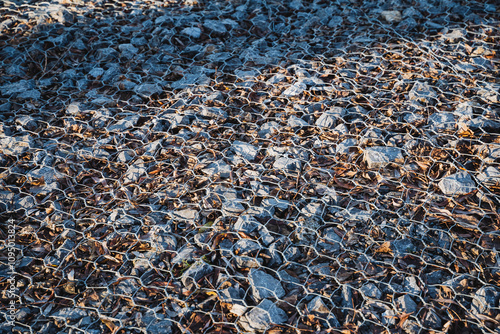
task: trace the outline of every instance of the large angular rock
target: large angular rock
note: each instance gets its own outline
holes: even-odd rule
[[[386,167],[389,163],[400,163],[404,162],[404,160],[401,149],[394,147],[376,146],[367,148],[364,153],[364,158],[367,163],[368,168],[382,168]]]
[[[477,189],[476,185],[469,174],[465,171],[462,171],[444,178],[440,181],[438,185],[443,194],[448,195],[463,195],[471,192]]]
[[[258,133],[259,137],[268,139],[269,138],[270,138],[278,133],[279,133],[281,127],[280,124],[274,121],[269,121],[271,122],[264,123],[259,129]]]
[[[431,130],[437,133],[441,131],[453,131],[455,128],[457,123],[456,121],[456,117],[454,114],[447,112],[437,112],[428,117],[428,123]]]
[[[251,333],[260,332],[264,331],[272,324],[281,324],[287,321],[288,318],[285,312],[274,304],[273,302],[265,298],[258,306],[246,313],[240,321],[240,325],[247,331]]]
[[[257,148],[250,144],[243,142],[239,141],[235,141],[232,146],[233,150],[239,155],[245,159],[251,161],[255,159],[258,153],[258,148]]]
[[[214,162],[202,169],[202,172],[212,177],[218,175],[222,178],[229,178],[230,176],[231,170],[231,166],[222,160],[221,160]]]
[[[379,299],[382,297],[382,293],[374,283],[369,283],[365,285],[360,289],[362,293],[366,296],[370,298]]]
[[[484,185],[488,187],[495,186],[499,186],[500,184],[500,169],[491,166],[489,167],[477,176],[478,180],[479,181]]]
[[[309,312],[310,313],[317,316],[321,319],[326,321],[330,327],[340,327],[340,323],[330,310],[326,305],[323,300],[320,296],[319,296],[310,301],[307,307]]]
[[[472,313],[477,315],[478,314],[485,314],[491,311],[492,313],[495,307],[498,313],[499,302],[500,300],[500,293],[495,287],[491,286],[484,286],[477,290],[473,298],[472,303]]]
[[[246,312],[248,307],[246,305],[244,298],[245,293],[243,289],[232,287],[224,289],[219,292],[219,298],[222,303],[228,304],[231,313],[241,316]]]
[[[273,168],[289,172],[294,172],[300,169],[301,165],[301,164],[300,160],[295,159],[287,157],[280,157],[273,163]]]
[[[8,155],[18,155],[23,153],[29,150],[33,145],[33,139],[28,135],[25,136],[7,137],[0,139],[0,150],[3,154]]]
[[[395,304],[398,309],[406,313],[411,313],[416,314],[417,310],[417,305],[410,296],[405,294],[395,300]]]
[[[303,93],[307,88],[306,84],[305,84],[301,82],[297,82],[291,86],[284,91],[283,94],[286,97],[294,97],[299,95]]]
[[[253,269],[249,272],[248,278],[251,288],[252,296],[256,301],[260,301],[266,298],[274,298],[279,299],[285,295],[285,291],[278,280],[261,270]]]
[[[196,262],[185,271],[180,279],[186,288],[190,289],[203,277],[207,275],[213,271],[213,267],[203,261],[200,260]]]
[[[416,82],[413,87],[409,93],[409,96],[410,100],[414,100],[425,103],[430,103],[434,99],[436,99],[438,95],[437,94],[427,83],[417,82]]]

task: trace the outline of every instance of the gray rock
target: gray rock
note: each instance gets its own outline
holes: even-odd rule
[[[482,172],[477,176],[478,181],[479,181],[484,185],[488,187],[494,186],[498,186],[500,183],[500,169],[490,166],[489,166]]]
[[[25,115],[20,117],[15,120],[16,124],[18,124],[24,128],[24,129],[31,130],[35,130],[37,126],[37,120],[30,116]]]
[[[433,309],[430,309],[426,314],[423,320],[423,324],[425,328],[426,327],[434,329],[440,329],[442,326],[442,322],[441,318],[437,315]]]
[[[254,256],[258,254],[258,252],[262,250],[262,248],[258,242],[253,240],[247,239],[239,239],[234,245],[234,249],[236,254],[239,255],[247,255]]]
[[[230,312],[239,316],[241,316],[247,311],[247,307],[244,298],[244,290],[233,287],[229,287],[229,288],[221,290],[219,293],[219,297],[220,301],[224,303],[231,304],[230,308]]]
[[[223,34],[227,32],[227,30],[223,22],[214,20],[207,20],[203,23],[203,27],[211,31],[219,34]]]
[[[335,316],[326,305],[321,297],[317,296],[311,301],[309,302],[308,307],[309,314],[310,313],[317,316],[321,319],[326,321],[329,327],[337,328],[341,326],[339,322]]]
[[[273,164],[273,168],[284,171],[293,172],[300,170],[301,164],[300,160],[295,159],[286,157],[279,157]]]
[[[278,280],[261,270],[251,269],[248,278],[251,287],[251,291],[253,299],[257,301],[260,301],[266,298],[274,298],[279,299],[285,295],[285,291]]]
[[[234,231],[239,231],[243,232],[247,234],[250,234],[257,230],[261,224],[253,217],[248,215],[243,215],[237,218],[237,220],[233,227]]]
[[[231,173],[231,166],[222,160],[221,160],[214,162],[202,169],[202,172],[206,174],[211,177],[219,175],[222,178],[229,178]]]
[[[380,299],[382,297],[382,293],[374,283],[369,283],[365,285],[360,289],[363,294],[367,297],[376,299]]]
[[[137,183],[140,179],[142,177],[147,175],[147,169],[144,167],[131,165],[128,169],[123,178],[123,183],[127,184],[130,183]]]
[[[428,117],[428,123],[431,130],[437,133],[444,131],[451,131],[455,130],[456,124],[457,124],[455,115],[453,113],[445,112],[437,112]]]
[[[471,192],[477,189],[476,185],[467,171],[462,171],[444,178],[440,181],[438,185],[443,194],[448,195],[463,195]]]
[[[261,206],[272,214],[277,211],[279,212],[283,212],[288,209],[289,205],[290,207],[290,202],[286,200],[284,200],[273,198],[266,198],[261,202]]]
[[[282,94],[283,96],[288,97],[294,97],[299,95],[303,93],[307,88],[306,84],[305,84],[301,82],[297,82],[285,90]]]
[[[429,103],[433,101],[431,100],[437,99],[438,96],[436,92],[426,83],[419,82],[415,82],[414,86],[413,87],[409,93],[409,96],[410,100],[414,100],[425,103]]]
[[[131,160],[135,157],[135,152],[132,150],[126,150],[120,152],[117,157],[117,161],[123,163],[129,162]]]
[[[172,235],[168,233],[164,232],[158,232],[156,236],[154,243],[158,252],[170,251],[178,249],[177,248],[177,242],[176,238]]]
[[[353,148],[356,148],[358,144],[356,139],[352,138],[348,138],[350,139],[347,139],[338,144],[336,148],[336,153],[339,154],[349,154]]]
[[[343,308],[352,309],[354,308],[353,300],[353,296],[352,289],[350,286],[346,285],[342,285],[341,298],[341,305]]]
[[[395,253],[399,255],[403,255],[409,253],[410,253],[415,250],[415,248],[411,240],[407,238],[404,239],[396,240],[392,242],[391,248],[393,249]]]
[[[191,289],[199,280],[213,271],[213,267],[203,261],[200,260],[196,262],[185,271],[181,277],[182,282],[186,288]]]
[[[274,76],[267,80],[267,83],[270,84],[276,84],[281,82],[285,80],[286,80],[286,76],[282,74],[275,74]]]
[[[480,314],[486,314],[489,312],[495,312],[494,309],[498,310],[500,297],[500,292],[493,286],[483,286],[477,290],[473,298],[472,303],[472,313],[477,315]]]
[[[343,18],[340,16],[333,16],[328,23],[328,27],[333,28],[337,27],[342,25],[343,21]]]
[[[387,167],[388,164],[393,163],[400,163],[404,162],[404,160],[401,149],[394,147],[378,146],[366,148],[364,154],[364,158],[367,163],[368,168],[382,168]]]
[[[480,117],[473,118],[465,122],[466,125],[472,130],[482,130],[487,131],[500,129],[500,122],[494,121],[483,116],[478,116]]]
[[[316,216],[317,217],[321,217],[323,213],[323,209],[324,207],[323,203],[317,202],[312,202],[307,205],[301,210],[301,214],[307,217],[312,217]]]
[[[122,132],[126,130],[134,127],[139,119],[139,115],[132,115],[120,120],[114,124],[110,126],[106,129],[110,132],[114,131],[115,132]]]
[[[250,184],[255,196],[266,197],[270,196],[270,190],[269,186],[264,185],[261,183],[257,181],[251,181]]]
[[[289,246],[283,253],[284,257],[286,261],[291,262],[295,261],[302,257],[303,255],[298,247],[293,246]]]
[[[287,125],[292,128],[299,128],[308,126],[309,124],[305,121],[293,115],[291,115],[288,119]]]
[[[356,208],[352,208],[348,209],[345,209],[337,213],[336,216],[343,218],[346,220],[367,222],[370,220],[372,213],[368,211],[361,210]]]
[[[148,98],[152,96],[154,94],[160,93],[163,91],[161,87],[157,84],[156,84],[144,83],[146,84],[142,84],[135,86],[134,91],[137,94],[143,97]]]
[[[171,260],[171,264],[174,265],[179,265],[183,263],[184,262],[188,262],[188,263],[192,262],[195,258],[196,253],[196,249],[194,247],[190,247],[188,246],[179,251],[175,257]]]
[[[335,107],[324,113],[316,120],[315,125],[319,127],[331,129],[334,129],[336,125],[338,120],[345,114],[345,110],[339,107]]]
[[[172,217],[174,219],[186,221],[197,221],[199,218],[199,213],[197,210],[191,209],[182,209],[184,210],[179,210],[171,212],[170,214]]]
[[[34,146],[33,138],[28,135],[24,135],[26,136],[6,137],[0,139],[0,149],[4,155],[11,155],[16,156],[24,153]]]
[[[417,305],[410,296],[405,294],[395,300],[395,304],[398,309],[406,313],[409,313],[416,314],[417,310]]]
[[[411,276],[409,277],[405,277],[403,283],[406,292],[416,295],[420,295],[421,292],[422,294],[422,290],[418,285],[417,280],[415,277]]]
[[[121,52],[121,55],[126,58],[128,59],[132,59],[137,53],[140,50],[137,48],[132,44],[120,44],[118,47]]]
[[[64,321],[75,322],[79,320],[88,315],[88,311],[83,309],[75,308],[64,308],[52,313],[50,317],[59,318],[63,319]]]
[[[222,211],[225,216],[238,216],[245,211],[245,208],[240,202],[236,201],[228,201],[223,203],[222,207]]]
[[[137,279],[130,278],[126,278],[118,283],[115,288],[115,293],[120,294],[126,295],[127,296],[131,296],[135,294],[138,289],[140,289],[141,285],[135,280]]]
[[[250,144],[243,142],[239,141],[235,141],[232,146],[233,150],[239,155],[245,159],[249,161],[251,161],[255,159],[258,153],[258,148],[257,148]]]
[[[389,23],[396,23],[401,21],[402,19],[402,15],[400,11],[396,10],[386,10],[381,12],[381,16]]]
[[[221,121],[225,120],[228,116],[227,112],[221,109],[222,108],[212,107],[208,107],[202,106],[198,114],[204,117],[208,118],[217,119]]]
[[[272,324],[282,324],[286,322],[288,318],[285,312],[268,299],[264,299],[258,306],[246,313],[240,321],[240,325],[247,331],[251,333],[265,331]]]
[[[4,96],[16,95],[24,92],[32,90],[35,86],[34,87],[34,82],[31,80],[21,80],[19,81],[14,83],[6,84],[2,86],[0,86],[0,94]]]
[[[324,242],[322,241],[318,242],[318,246],[322,248],[328,252],[337,252],[341,247],[342,242],[342,238],[336,233],[334,228],[331,227],[329,228],[324,229],[323,234]]]

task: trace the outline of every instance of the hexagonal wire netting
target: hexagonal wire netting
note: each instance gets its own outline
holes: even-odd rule
[[[0,232],[1,333],[401,333],[499,333],[500,227],[499,205],[500,155],[499,7],[497,1],[346,1],[273,1],[77,1],[0,1]]]

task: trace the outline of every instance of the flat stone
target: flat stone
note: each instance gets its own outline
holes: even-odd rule
[[[416,314],[417,310],[417,305],[410,296],[405,294],[395,300],[395,304],[398,309],[406,313],[409,313]]]
[[[235,141],[232,146],[233,150],[239,155],[245,159],[249,161],[251,161],[255,159],[258,153],[258,148],[257,148],[250,144],[243,142],[239,141]]]
[[[480,314],[485,314],[489,312],[493,313],[495,308],[498,310],[500,298],[500,293],[496,287],[492,286],[484,286],[479,288],[474,295],[472,302],[472,313],[477,315]]]
[[[15,156],[24,153],[30,149],[33,145],[33,140],[31,136],[25,135],[26,136],[6,137],[0,139],[0,151],[5,155],[11,155]]]
[[[356,148],[358,144],[357,140],[353,138],[348,138],[350,139],[347,139],[338,144],[336,148],[336,153],[339,154],[349,154],[353,148]]]
[[[469,174],[465,171],[462,171],[444,178],[440,181],[438,185],[443,194],[448,195],[462,195],[467,194],[477,189],[476,185]]]
[[[364,158],[367,163],[368,168],[382,168],[387,167],[388,164],[393,163],[403,163],[404,159],[400,148],[393,147],[379,146],[372,147],[366,148],[364,154]]]
[[[64,308],[52,313],[50,317],[58,318],[62,318],[65,321],[75,322],[79,320],[88,315],[88,311],[83,309],[75,308]]]
[[[140,50],[137,48],[132,44],[120,44],[118,47],[121,52],[121,55],[126,58],[129,59],[133,58],[137,53]]]
[[[433,99],[437,99],[437,93],[426,83],[419,82],[415,82],[415,83],[410,92],[409,91],[409,96],[410,100],[414,100],[425,103],[430,103]]]
[[[374,283],[369,283],[365,285],[360,289],[362,293],[366,296],[370,298],[379,299],[382,297],[382,293]]]
[[[500,185],[500,169],[499,169],[495,167],[489,166],[482,172],[477,176],[478,181],[480,182],[487,187],[498,186]]]
[[[214,162],[202,169],[202,172],[206,174],[211,177],[219,175],[222,178],[229,178],[232,170],[231,171],[231,166],[222,160],[221,160]]]
[[[402,15],[400,11],[396,10],[387,10],[381,12],[381,16],[389,23],[391,23],[400,22],[402,19]]]
[[[313,216],[321,217],[323,213],[323,209],[324,207],[323,203],[319,202],[312,202],[307,205],[301,210],[301,214],[307,217],[315,217]]]
[[[177,253],[177,255],[171,260],[171,264],[174,265],[178,265],[183,263],[184,262],[192,262],[195,258],[196,253],[196,249],[193,247],[185,247]]]
[[[207,20],[203,23],[203,27],[211,31],[219,34],[223,34],[227,32],[227,30],[224,24],[224,23],[221,22],[216,20]]]
[[[288,319],[286,313],[271,301],[265,298],[258,306],[246,313],[240,321],[240,325],[247,331],[251,333],[260,332],[265,331],[271,324],[275,324],[279,325],[285,323]]]
[[[483,116],[479,116],[471,119],[465,122],[466,125],[472,130],[480,130],[487,131],[496,130],[500,129],[500,122],[489,119]]]
[[[288,119],[287,125],[292,128],[296,128],[307,127],[309,124],[305,121],[293,115],[290,115]]]
[[[132,278],[126,278],[118,283],[115,288],[115,293],[120,294],[122,294],[128,296],[134,295],[138,289],[142,286],[138,283],[136,279]]]
[[[253,256],[257,255],[258,252],[262,250],[262,246],[256,241],[248,239],[240,239],[234,244],[234,248],[235,254],[240,255],[248,255]]]
[[[299,95],[303,93],[307,88],[306,84],[305,84],[301,82],[297,82],[285,90],[282,94],[283,96],[288,97],[294,97]]]
[[[125,118],[118,121],[114,124],[108,127],[107,130],[110,132],[122,132],[126,130],[134,127],[137,123],[139,119],[139,115],[130,115],[132,116],[125,117]]]
[[[395,252],[397,254],[401,255],[405,254],[410,253],[415,250],[415,248],[411,240],[407,238],[404,239],[396,240],[391,243],[391,247]]]
[[[319,241],[317,245],[328,252],[336,252],[340,250],[341,248],[342,242],[342,238],[336,233],[334,228],[330,227],[323,230],[323,237],[324,241]]]
[[[273,168],[280,170],[291,172],[295,172],[299,170],[301,166],[301,164],[300,160],[295,159],[286,157],[279,157],[273,164]]]
[[[433,329],[441,329],[442,327],[442,321],[440,317],[439,317],[433,309],[429,309],[423,320],[423,323],[424,327],[429,327]]]
[[[267,80],[267,83],[270,84],[276,84],[281,82],[285,80],[286,80],[286,76],[282,74],[275,74],[274,76]]]
[[[142,177],[147,175],[147,169],[144,167],[131,165],[128,169],[123,178],[123,182],[127,184],[128,183],[137,183],[140,179]]]
[[[222,210],[223,214],[227,216],[238,216],[245,211],[245,208],[240,202],[236,201],[228,201],[223,203]]]
[[[191,209],[184,209],[182,210],[174,211],[169,214],[175,219],[181,220],[194,221],[198,220],[199,216],[199,212],[197,210]]]
[[[422,291],[420,287],[419,287],[416,279],[414,276],[404,277],[404,288],[406,292],[416,295],[420,295]]]
[[[456,127],[457,122],[456,121],[456,117],[453,113],[445,112],[437,112],[428,117],[428,123],[431,130],[437,133],[444,131],[454,131]]]
[[[203,261],[199,260],[192,265],[185,271],[181,277],[182,282],[186,288],[191,289],[199,280],[213,271],[213,267]]]
[[[219,293],[219,298],[221,302],[225,303],[230,304],[230,312],[239,316],[242,316],[246,312],[248,308],[244,300],[244,290],[233,287],[229,287],[229,288],[221,290]]]
[[[264,185],[261,183],[257,181],[251,181],[250,184],[255,196],[265,197],[270,196],[270,190],[269,186]]]
[[[154,94],[158,94],[162,92],[163,91],[160,85],[156,84],[144,83],[146,84],[141,84],[134,87],[134,92],[139,95],[143,97],[148,98],[152,96]]]
[[[334,129],[339,119],[345,114],[345,110],[344,109],[339,107],[335,107],[326,112],[325,112],[316,120],[315,125],[322,128]]]
[[[285,295],[285,291],[278,280],[261,270],[251,269],[248,278],[251,287],[251,291],[253,299],[257,301],[260,301],[266,298],[274,298],[279,299]]]

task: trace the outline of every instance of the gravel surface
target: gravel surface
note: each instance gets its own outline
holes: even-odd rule
[[[36,1],[0,1],[0,221],[7,222],[0,227],[0,333],[500,333],[500,66],[500,6],[497,1],[407,0],[375,1],[320,0]],[[10,244],[8,223],[15,225],[15,242]]]

